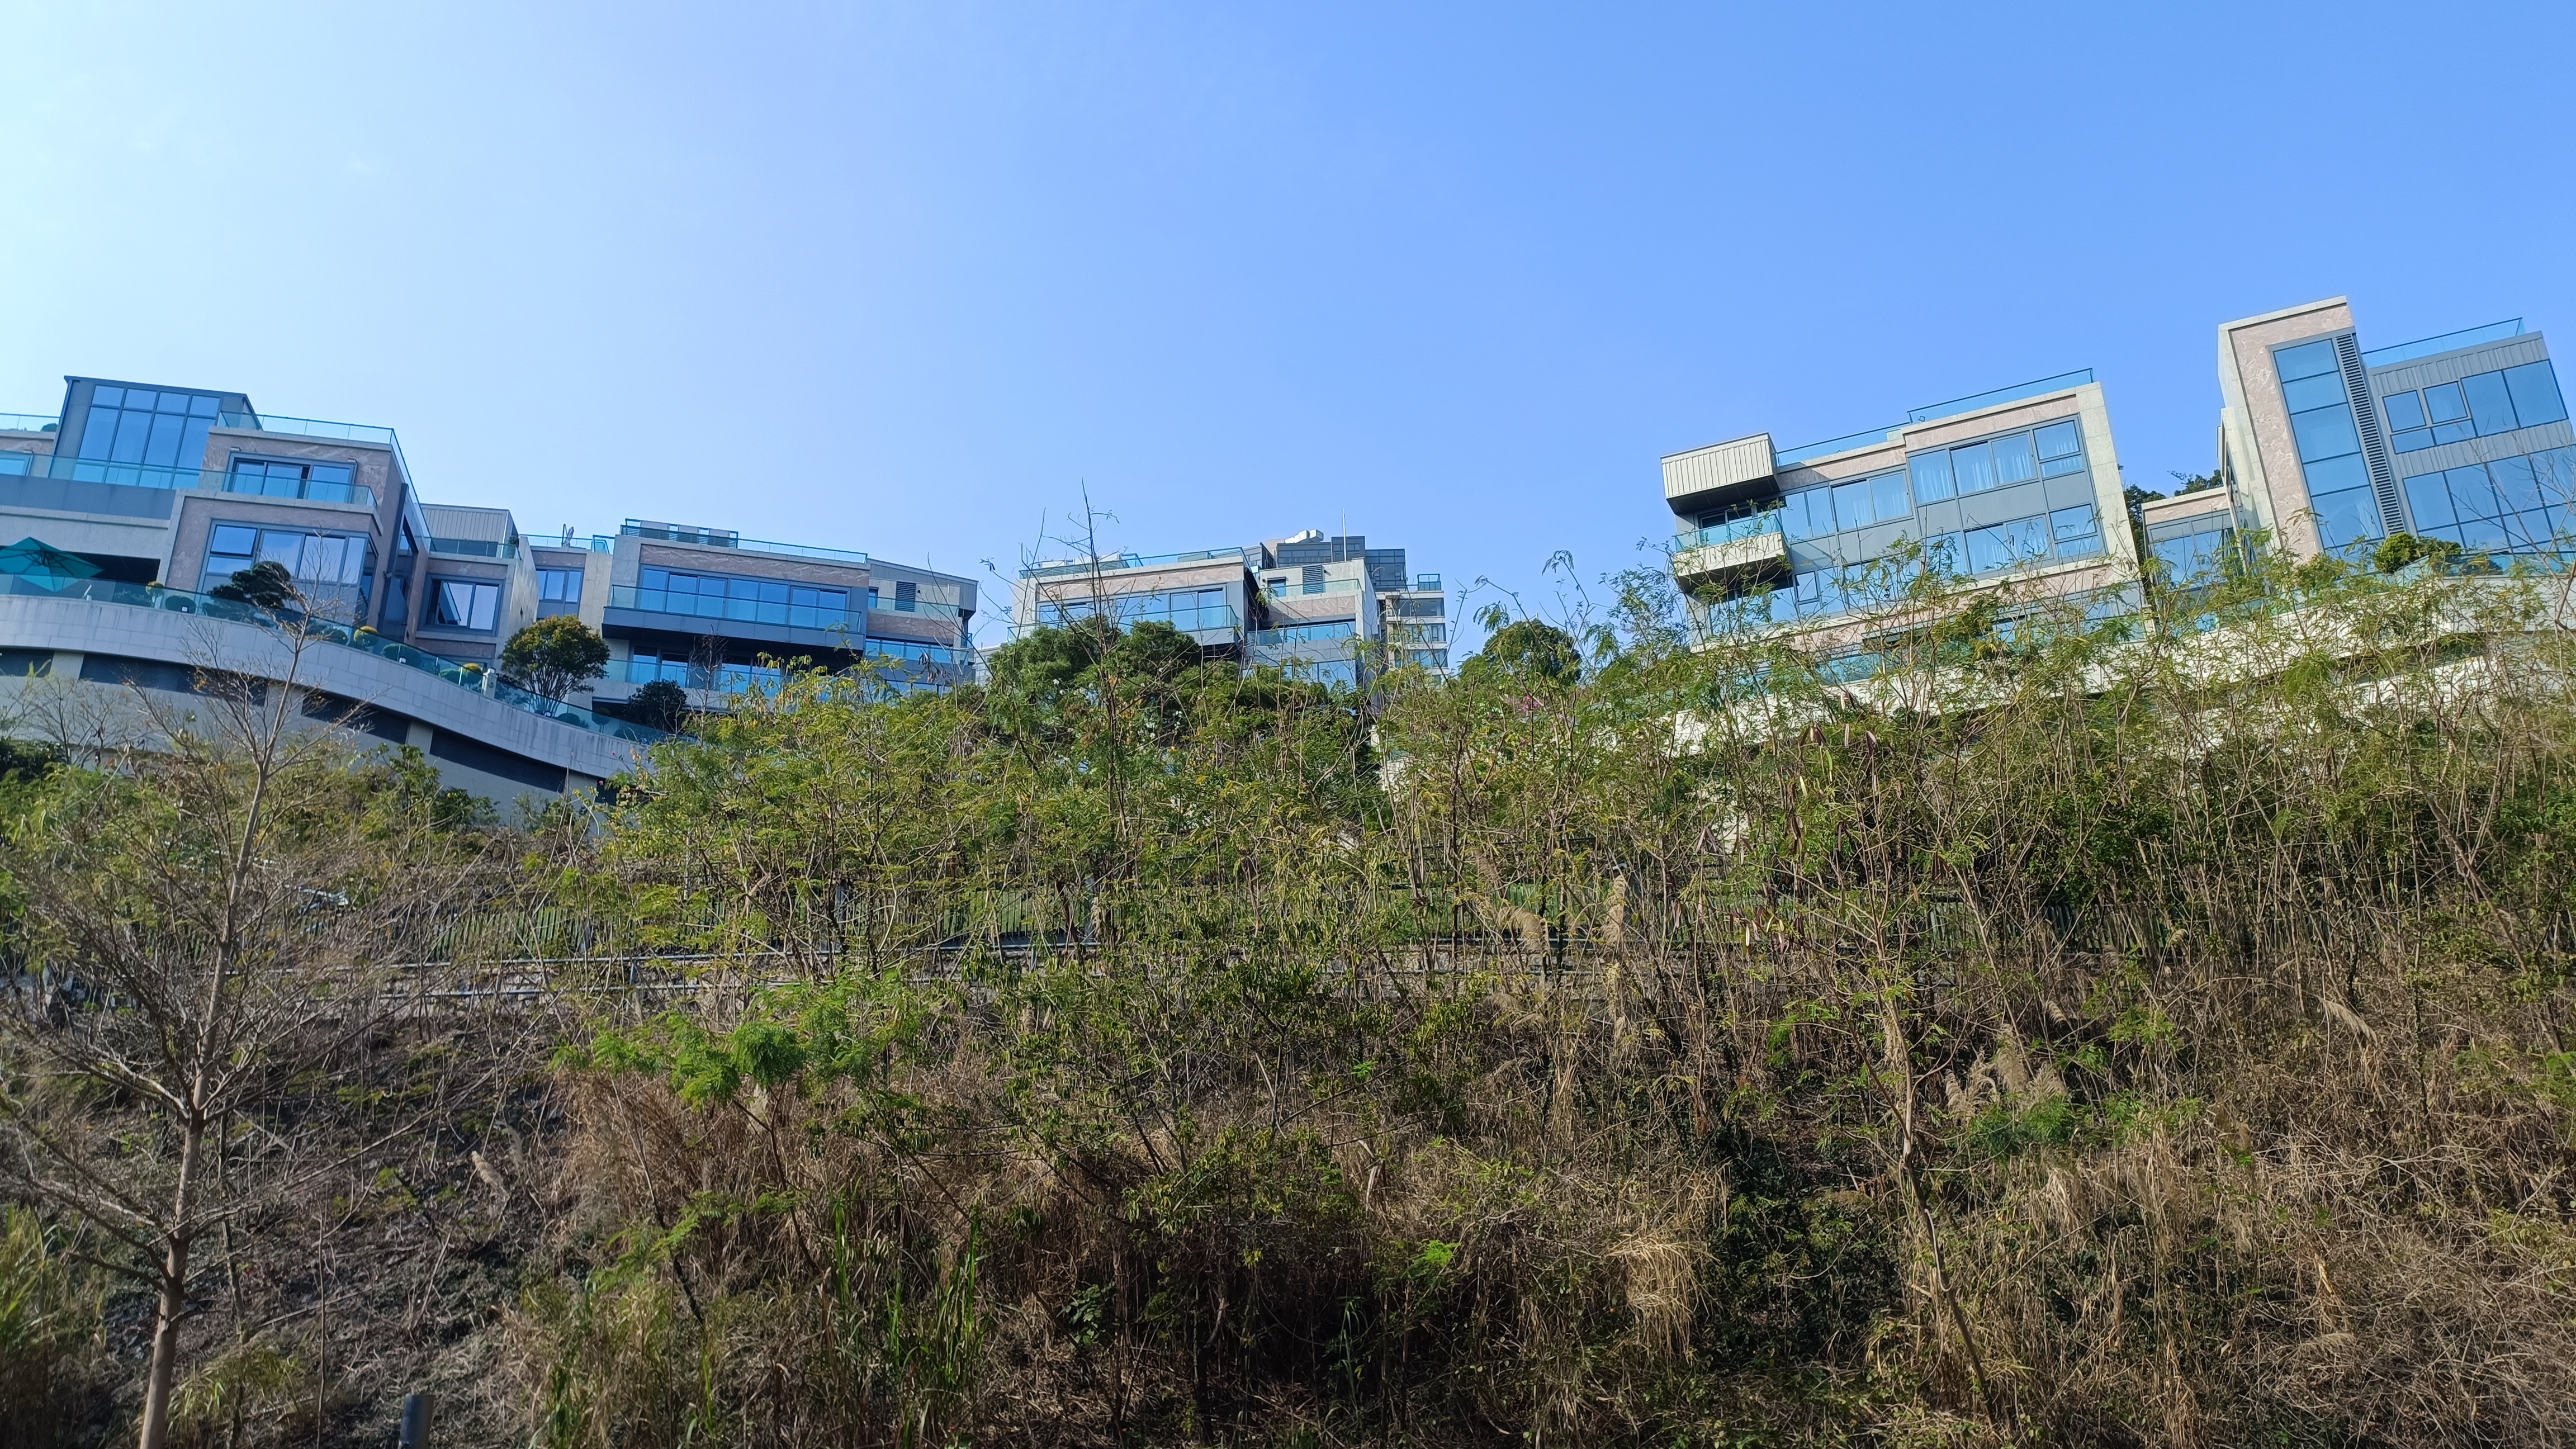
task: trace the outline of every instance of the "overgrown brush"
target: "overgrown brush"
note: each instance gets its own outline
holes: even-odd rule
[[[1045,631],[1006,650],[989,690],[874,704],[811,680],[662,752],[559,898],[622,915],[638,944],[757,954],[775,984],[609,1028],[565,1061],[592,1170],[564,1243],[566,1276],[522,1305],[527,1392],[551,1442],[1684,1442],[1871,1437],[1911,1442],[2557,1442],[2575,1419],[2566,957],[2576,786],[2553,596],[2531,581],[2438,576],[2402,584],[2324,564],[2181,596],[2198,619],[2096,621],[2041,600],[1963,601],[1926,579],[1890,601],[1875,677],[1854,686],[1750,634],[1686,649],[1651,576],[1628,578],[1579,678],[1525,626],[1453,682],[1397,677],[1366,701],[1212,667],[1153,628]]]
[[[556,1056],[547,1132],[509,1174],[520,1284],[480,1361],[523,1434],[546,1446],[1187,1443],[2559,1444],[2576,1422],[2570,908],[2576,884],[2576,762],[2558,581],[2417,572],[2397,580],[2328,565],[2251,568],[2136,619],[1892,578],[1866,678],[1726,627],[1686,648],[1675,603],[1645,574],[1565,638],[1524,620],[1449,681],[1396,673],[1363,698],[1216,664],[1163,628],[1042,630],[1004,650],[987,688],[886,700],[809,676],[660,748],[586,840],[559,833],[532,855],[525,931],[584,942],[553,999],[596,1003]]]

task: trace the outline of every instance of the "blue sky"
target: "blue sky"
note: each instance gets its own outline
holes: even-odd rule
[[[160,6],[1,3],[0,149],[18,205],[0,233],[0,410],[53,410],[65,372],[242,389],[265,411],[394,425],[429,498],[510,505],[530,532],[648,517],[848,547],[979,575],[1069,532],[1087,489],[1105,545],[1150,552],[1228,544],[1315,526],[1409,547],[1415,567],[1554,607],[1544,560],[1569,549],[1584,580],[1639,562],[1638,542],[1669,532],[1655,469],[1660,454],[1764,428],[1785,446],[1897,420],[1908,407],[2088,365],[2100,373],[2129,478],[2153,484],[2211,461],[2217,322],[2332,294],[2351,295],[2370,346],[2512,316],[2570,326],[2571,6],[1688,6],[1305,4]]]

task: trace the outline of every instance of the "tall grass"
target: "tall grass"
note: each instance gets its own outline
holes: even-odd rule
[[[550,1261],[510,1325],[527,1428],[548,1445],[1079,1443],[2561,1443],[2576,1423],[2568,955],[2576,844],[2576,762],[2554,582],[2440,575],[2398,581],[2329,564],[2255,570],[2131,620],[1893,580],[1862,680],[1728,627],[1686,648],[1677,603],[1642,575],[1575,627],[1584,673],[1488,658],[1450,682],[1397,674],[1366,700],[1199,664],[1183,639],[1075,628],[1014,644],[987,689],[877,703],[807,679],[659,750],[596,841],[543,882],[591,951],[700,956],[708,988],[668,1015],[609,1011],[559,1065],[573,1120]]]

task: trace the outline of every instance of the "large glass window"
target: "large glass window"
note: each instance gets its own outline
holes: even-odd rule
[[[1794,542],[1910,518],[1913,504],[1904,470],[1891,470],[1858,479],[1796,491],[1782,496],[1781,523],[1784,536]]]
[[[210,588],[229,581],[232,574],[264,561],[276,562],[302,584],[361,585],[372,558],[367,536],[217,523],[210,530],[201,587]]]
[[[2096,509],[2088,504],[2054,511],[2049,515],[2055,551],[2059,557],[2069,558],[2093,555],[2103,551]]]
[[[352,486],[353,467],[345,464],[236,457],[231,460],[226,488],[229,492],[269,496],[347,502],[355,496]]]
[[[1237,621],[1222,586],[1110,597],[1105,601],[1108,612],[1123,628],[1142,622],[1161,622],[1184,632],[1235,628]],[[1054,628],[1098,612],[1091,598],[1040,601],[1038,624]]]
[[[2067,420],[2036,429],[2035,438],[2043,476],[2055,477],[2082,471],[2084,465],[2081,453],[2080,428],[2075,420]]]
[[[2152,543],[2151,551],[2164,570],[2165,582],[2176,585],[2186,585],[2208,580],[2222,571],[2233,543],[2233,529],[2223,522],[2213,519],[2197,530],[2163,538]]]
[[[2576,482],[2576,449],[2560,448],[2406,477],[2402,486],[2415,530],[2420,536],[2449,540],[2472,552],[2515,553],[2559,550],[2569,527],[2569,491]]]
[[[1914,501],[1929,502],[1986,491],[1999,486],[2084,472],[2080,424],[2070,419],[1947,449],[1935,449],[1910,455],[1908,462]]]
[[[2339,399],[2333,406],[2291,414],[2300,457],[2303,462],[2314,462],[2329,458],[2359,454],[2360,446],[2357,428],[2349,408]]]
[[[95,386],[92,394],[80,444],[80,458],[163,467],[202,468],[207,436],[216,419],[220,399],[214,395]]]
[[[1986,442],[1950,449],[1950,464],[1956,490],[1962,496],[1989,490],[1996,485],[1997,478],[1991,444]]]
[[[850,623],[850,591],[784,581],[646,567],[639,571],[639,586],[634,590],[612,589],[611,605],[647,611],[824,629]]]
[[[2032,480],[2038,476],[2031,435],[2024,433],[2016,433],[1992,440],[1996,484],[2001,485]]]
[[[2313,513],[2324,545],[2328,550],[2341,550],[2381,535],[2378,506],[2333,339],[2323,339],[2278,351],[2274,354]]]
[[[2568,416],[2550,362],[2544,361],[2479,374],[2416,391],[2394,392],[2381,400],[2394,451],[2404,454],[2447,443],[2565,420]]]
[[[546,602],[579,602],[583,569],[536,569],[539,600]]]
[[[495,628],[500,590],[496,583],[434,578],[430,585],[430,601],[425,624],[444,628],[488,632]]]
[[[2045,556],[2050,544],[2045,517],[2033,517],[1966,531],[1966,550],[1970,572],[1981,574],[2032,561]]]

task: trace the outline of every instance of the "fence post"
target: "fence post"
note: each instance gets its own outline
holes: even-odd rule
[[[413,1392],[406,1395],[403,1402],[399,1443],[401,1449],[425,1449],[429,1424],[429,1401],[425,1392]]]

